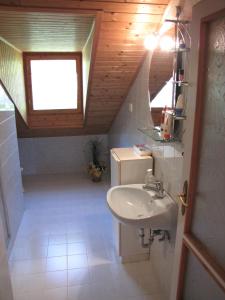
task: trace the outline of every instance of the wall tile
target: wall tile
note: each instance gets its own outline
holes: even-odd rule
[[[17,138],[16,132],[15,113],[13,105],[4,92],[2,88],[0,88],[0,158],[0,193],[2,197],[0,206],[2,210],[0,216],[5,219],[2,221],[6,224],[5,220],[8,220],[9,230],[11,235],[8,247],[8,253],[10,253],[11,248],[13,244],[17,230],[19,226],[21,218],[23,214],[24,207],[23,206],[22,184]],[[3,207],[5,207],[5,211],[3,211]]]
[[[102,142],[102,147],[103,151],[102,156],[102,160],[108,162],[108,139],[107,135],[100,135],[96,136],[81,136],[59,137],[41,138],[37,138],[19,139],[19,148],[21,163],[22,168],[23,166],[23,174],[27,175],[34,174],[47,174],[70,173],[85,173],[87,168],[88,160],[84,152],[86,144],[92,139],[98,137]]]

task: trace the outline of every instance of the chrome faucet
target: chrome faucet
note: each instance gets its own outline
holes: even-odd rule
[[[164,197],[164,193],[163,182],[158,180],[152,179],[154,178],[152,174],[151,175],[152,170],[148,169],[147,172],[145,180],[145,185],[143,185],[143,189],[146,190],[151,190],[156,192],[155,195],[158,198],[162,198]]]

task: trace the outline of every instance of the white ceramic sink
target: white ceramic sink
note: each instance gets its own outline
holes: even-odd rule
[[[114,187],[109,190],[107,194],[107,201],[109,208],[114,216],[121,222],[127,224],[133,225],[139,227],[145,227],[147,226],[153,228],[168,229],[175,221],[176,217],[176,213],[177,205],[166,193],[164,198],[160,199],[155,197],[155,191],[147,191],[143,189],[143,184],[132,184],[130,185],[123,185]]]

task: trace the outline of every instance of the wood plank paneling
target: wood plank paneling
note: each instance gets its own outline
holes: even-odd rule
[[[83,116],[80,114],[75,115],[71,113],[72,114],[65,114],[67,115],[61,114],[55,114],[47,115],[41,114],[43,115],[37,115],[30,117],[29,118],[29,127],[33,129],[38,128],[82,128],[83,126]]]
[[[152,101],[154,97],[155,97],[160,90],[172,76],[173,64],[173,60],[174,54],[170,52],[164,52],[159,49],[156,49],[153,54],[151,63],[149,81],[149,86],[151,98]]]
[[[128,22],[143,23],[147,23],[151,22],[158,23],[161,21],[161,14],[157,15],[158,14],[152,15],[154,14],[146,14],[148,13],[139,14],[133,13],[135,14],[119,13],[112,13],[114,12],[109,13],[105,12],[103,17],[103,21],[108,22]]]
[[[88,16],[82,15],[76,16],[73,14],[48,13],[26,12],[0,11],[0,35],[9,42],[23,51],[45,52],[55,52],[62,51],[69,52],[82,51],[90,32],[93,23],[94,17],[87,15]]]
[[[138,1],[134,3],[130,2],[123,2],[101,1],[90,1],[82,0],[84,1],[74,0],[45,0],[47,1],[41,0],[32,0],[32,4],[30,0],[21,0],[20,2],[22,6],[50,7],[65,8],[71,8],[93,10],[102,10],[105,12],[129,13],[141,14],[145,13],[151,14],[162,15],[169,1],[167,0],[152,0],[151,3],[142,3]]]
[[[76,10],[90,12],[102,11],[102,21],[99,27],[99,35],[98,42],[94,41],[96,47],[95,54],[95,58],[91,67],[91,80],[89,84],[89,90],[87,102],[86,121],[84,128],[79,130],[74,129],[74,134],[97,133],[104,133],[109,129],[124,100],[145,56],[146,52],[143,45],[143,41],[146,35],[158,29],[164,12],[168,4],[169,0],[100,0],[96,1],[62,0],[20,0],[20,9],[32,10],[44,9],[46,12],[52,9],[65,10],[67,9],[76,12]],[[43,130],[38,129],[31,134],[37,135],[52,134],[52,130],[47,130],[45,134]],[[29,136],[28,132],[24,130],[24,136]]]

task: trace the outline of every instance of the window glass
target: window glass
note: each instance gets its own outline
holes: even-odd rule
[[[61,60],[30,60],[31,68],[32,98],[33,102],[33,110],[44,110],[67,109],[77,109],[78,84],[77,79],[76,60],[68,59]]]

